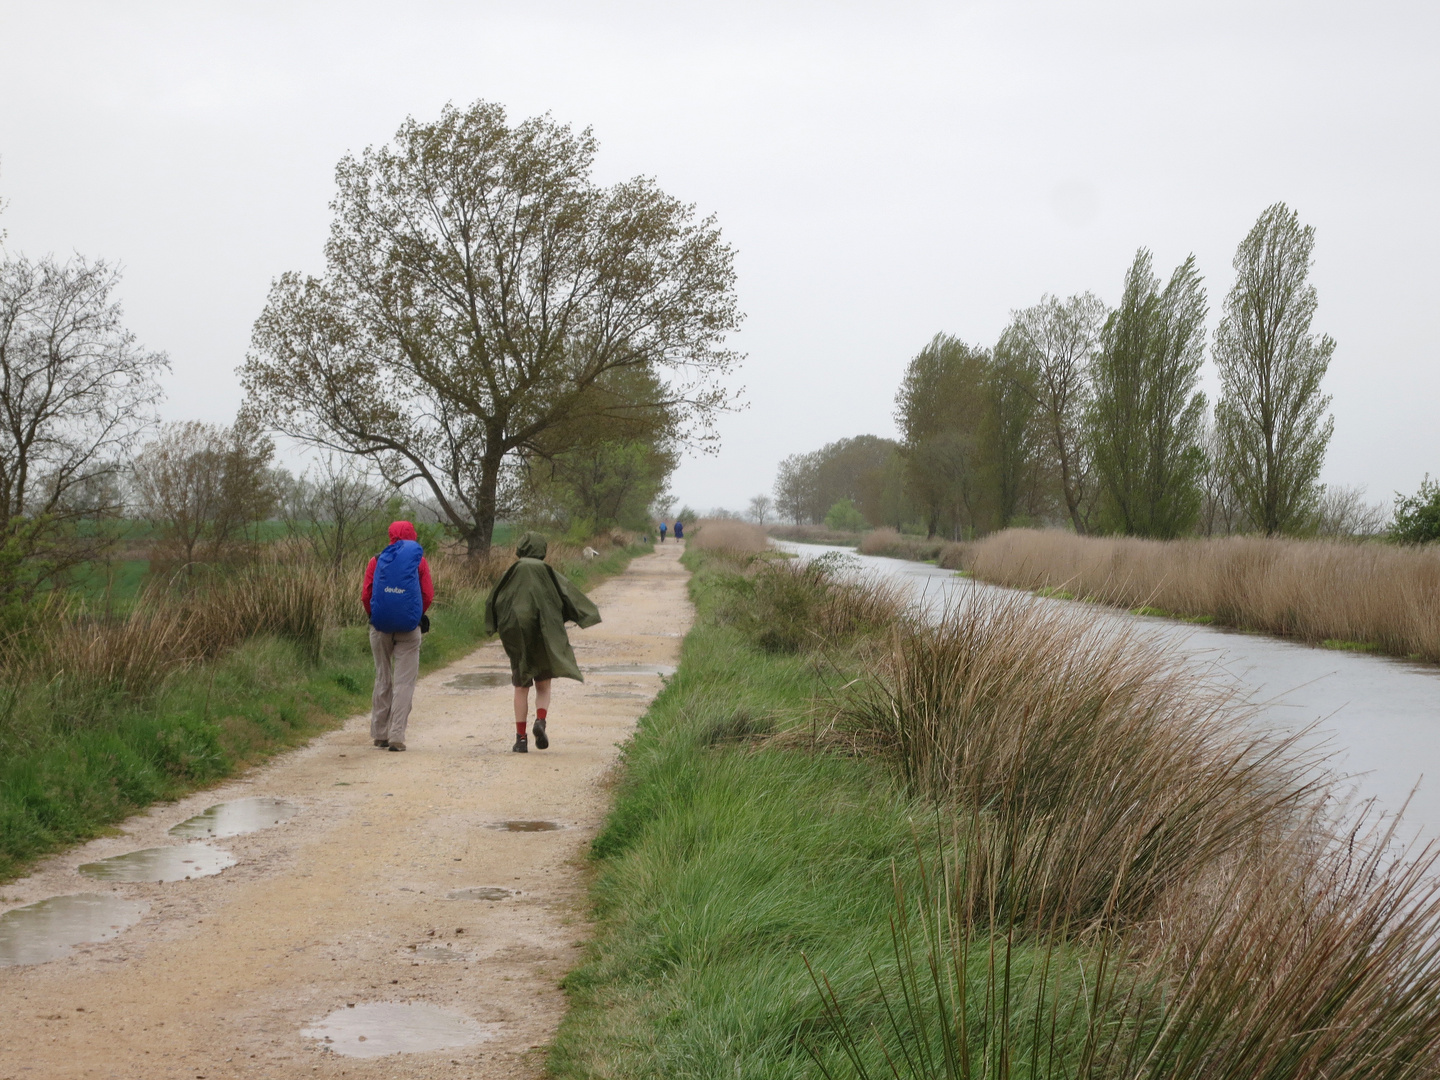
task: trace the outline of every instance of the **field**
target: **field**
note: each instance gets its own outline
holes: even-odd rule
[[[1336,816],[1323,771],[1291,744],[1254,733],[1237,705],[1196,679],[1173,656],[1098,626],[1083,609],[1056,609],[1019,595],[934,626],[911,623],[883,587],[854,584],[819,566],[715,548],[688,553],[699,620],[686,641],[681,666],[625,749],[612,817],[594,845],[598,934],[587,963],[565,980],[573,1005],[549,1060],[557,1077],[1355,1077],[1432,1075],[1440,1042],[1440,897],[1426,878],[1434,853],[1399,860],[1364,818]]]

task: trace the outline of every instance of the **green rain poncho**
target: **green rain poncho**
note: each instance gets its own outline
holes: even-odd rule
[[[600,614],[593,602],[556,570],[543,562],[548,545],[543,535],[527,531],[516,546],[517,561],[505,573],[487,599],[485,615],[486,631],[498,634],[510,661],[516,685],[559,676],[584,682],[564,628],[567,620],[585,628],[601,622]]]

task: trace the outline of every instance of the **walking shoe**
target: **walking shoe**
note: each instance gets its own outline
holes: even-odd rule
[[[512,752],[519,753],[528,753],[527,736],[518,736],[512,748]]]
[[[389,746],[389,741],[385,739],[374,739],[374,746],[380,748],[385,748]]]
[[[535,743],[537,750],[544,750],[548,748],[549,742],[546,731],[546,720],[542,718],[537,718],[533,723],[532,728],[535,739]]]
[[[406,750],[406,745],[402,742],[392,741],[388,743],[388,749],[393,752],[402,752]]]

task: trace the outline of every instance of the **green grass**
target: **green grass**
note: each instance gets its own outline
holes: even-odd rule
[[[549,1073],[560,1078],[780,1078],[825,1076],[812,1051],[829,1070],[843,1071],[844,1051],[810,971],[832,988],[852,1025],[886,1024],[879,986],[896,991],[899,965],[892,930],[899,886],[910,899],[920,896],[918,852],[933,862],[941,853],[941,818],[934,806],[905,795],[882,760],[814,751],[807,736],[822,719],[815,706],[861,669],[857,660],[763,650],[726,616],[722,571],[700,552],[686,555],[699,619],[684,641],[680,666],[624,748],[612,812],[592,848],[596,869],[592,890],[597,932],[584,963],[564,980],[571,1007],[549,1052]],[[990,941],[975,940],[960,962],[975,986],[997,989]],[[1040,950],[1020,942],[1008,951],[1007,979],[1029,987]],[[857,1051],[875,1076],[889,1075],[879,1042],[866,1037]],[[1010,1009],[1018,1027],[1036,1018],[1036,996],[1017,993]],[[1029,1061],[1019,1061],[1014,1075],[1030,1075]],[[901,1018],[906,1040],[914,1041],[914,1027]]]
[[[173,799],[216,782],[337,726],[346,718],[367,708],[373,680],[373,664],[365,625],[350,625],[329,630],[316,663],[296,643],[270,637],[252,638],[216,662],[173,673],[150,692],[136,697],[117,689],[78,685],[61,678],[39,685],[0,688],[0,883],[20,875],[35,859],[103,832],[109,825],[158,800]],[[422,651],[422,671],[451,661],[483,641],[483,594],[438,598]],[[621,572],[632,557],[650,549],[638,545],[565,570],[581,588],[591,588],[607,575]]]
[[[702,619],[685,639],[681,665],[623,752],[623,776],[611,816],[593,848],[600,869],[593,889],[600,932],[586,963],[564,981],[573,1004],[551,1052],[550,1068],[562,1077],[770,1077],[812,1074],[796,1033],[817,1028],[823,1012],[801,954],[847,987],[866,993],[867,956],[887,952],[889,918],[894,909],[890,861],[912,844],[912,807],[866,763],[798,750],[753,750],[745,734],[805,726],[822,676],[807,658],[760,653],[736,629],[715,625],[713,583],[704,572],[693,581]]]

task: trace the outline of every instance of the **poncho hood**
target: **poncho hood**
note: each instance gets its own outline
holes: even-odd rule
[[[388,531],[388,536],[391,543],[401,540],[418,541],[418,536],[414,525],[408,521],[401,520],[392,522]]]
[[[517,544],[516,551],[517,558],[531,558],[543,561],[547,553],[548,543],[544,535],[534,531],[528,531],[520,539]]]

